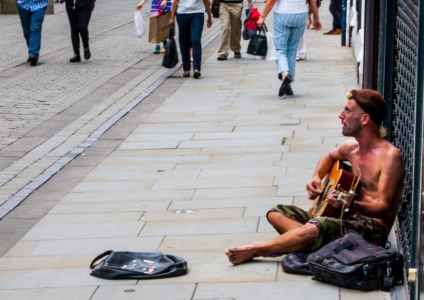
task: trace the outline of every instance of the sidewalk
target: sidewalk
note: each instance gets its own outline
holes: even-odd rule
[[[311,202],[306,198],[305,184],[310,178],[320,156],[344,142],[338,115],[344,105],[346,92],[357,87],[355,65],[350,48],[339,47],[339,37],[323,36],[321,32],[308,31],[308,60],[297,63],[296,82],[292,84],[295,95],[282,99],[277,96],[280,83],[277,79],[275,63],[255,59],[245,54],[247,43],[243,42],[243,58],[216,61],[219,37],[203,50],[202,80],[183,79],[181,69],[109,130],[85,152],[67,165],[49,181],[0,221],[0,236],[3,240],[17,238],[11,228],[22,227],[22,236],[0,259],[0,300],[27,299],[94,300],[115,299],[178,300],[235,299],[239,300],[278,299],[316,299],[320,300],[389,299],[391,293],[350,291],[310,280],[310,277],[284,274],[277,259],[260,259],[238,266],[231,266],[224,253],[225,248],[269,239],[277,235],[265,220],[265,212],[276,203],[292,204],[308,208]],[[189,273],[183,277],[145,281],[106,281],[89,276],[89,264],[95,256],[108,249],[139,251],[159,251],[181,256],[188,261]],[[134,98],[147,86],[138,75],[133,77],[125,95]],[[160,58],[152,57],[139,64],[160,70]],[[327,8],[321,7],[324,30],[330,27],[330,18]],[[164,72],[149,76],[150,84]],[[219,26],[214,26],[205,39],[219,30]],[[272,29],[272,18],[270,14],[267,27]]]

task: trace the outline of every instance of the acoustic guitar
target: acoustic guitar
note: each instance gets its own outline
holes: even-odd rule
[[[336,161],[333,165],[331,170],[324,179],[322,185],[323,193],[315,199],[309,211],[314,216],[324,216],[341,218],[346,208],[348,208],[352,205],[355,195],[355,191],[359,183],[360,178],[353,175],[350,166],[340,161]],[[337,192],[338,200],[343,202],[344,204],[342,208],[335,208],[328,203],[327,199],[330,193],[337,188],[340,184],[340,188]]]

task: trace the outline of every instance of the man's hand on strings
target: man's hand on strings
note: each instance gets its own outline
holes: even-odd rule
[[[336,189],[330,192],[330,193],[326,200],[327,200],[328,203],[335,208],[342,208],[344,203],[340,200],[338,200],[338,195],[340,191],[344,191],[341,188],[341,184],[337,185]]]
[[[313,200],[314,199],[319,196],[322,192],[321,184],[321,180],[318,176],[314,176],[307,184],[306,187],[309,197],[309,199]]]

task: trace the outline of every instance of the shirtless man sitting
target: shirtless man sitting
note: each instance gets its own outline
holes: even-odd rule
[[[271,209],[267,215],[268,220],[281,235],[267,242],[258,242],[241,247],[227,248],[225,252],[230,262],[236,265],[243,263],[257,257],[273,253],[286,253],[305,250],[314,251],[341,235],[341,228],[344,233],[353,229],[363,236],[366,240],[379,246],[384,246],[391,228],[395,220],[401,199],[404,177],[404,160],[399,150],[380,135],[380,125],[386,116],[387,112],[385,101],[378,92],[371,90],[353,90],[347,94],[348,101],[339,116],[342,124],[342,135],[356,138],[344,143],[338,148],[324,155],[319,161],[313,176],[306,186],[310,200],[314,199],[322,193],[321,181],[330,170],[335,161],[349,161],[352,167],[352,173],[360,177],[360,182],[355,200],[349,210],[344,214],[342,219],[323,217],[313,217],[308,213],[294,206],[278,205]],[[336,193],[332,192],[328,197],[328,203],[336,209],[344,205],[338,201]]]

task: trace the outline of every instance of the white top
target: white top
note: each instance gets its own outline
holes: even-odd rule
[[[305,0],[278,0],[275,6],[274,12],[282,14],[293,14],[304,13],[309,11],[309,3]]]
[[[203,1],[204,0],[180,0],[177,10],[177,14],[184,14],[201,13],[205,13],[205,7]]]

